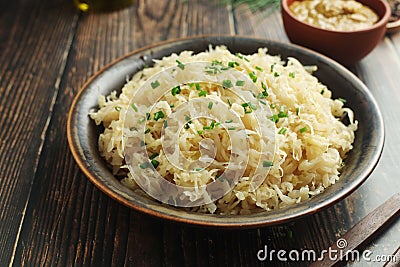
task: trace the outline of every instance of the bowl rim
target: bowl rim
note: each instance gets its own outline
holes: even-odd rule
[[[391,9],[389,5],[386,0],[376,0],[379,2],[385,7],[385,12],[381,18],[377,22],[371,26],[363,29],[349,31],[345,31],[326,29],[317,26],[306,22],[302,21],[292,14],[292,13],[289,8],[288,1],[289,0],[281,0],[281,4],[282,12],[286,13],[290,18],[303,25],[308,27],[309,28],[318,30],[329,33],[342,34],[347,35],[356,33],[360,33],[372,31],[383,26],[387,29],[388,22],[390,18],[391,13]],[[372,10],[373,8],[369,6]]]
[[[335,61],[321,54],[309,49],[294,44],[250,36],[238,35],[200,35],[198,36],[186,37],[171,39],[142,47],[114,60],[107,64],[89,78],[80,89],[76,95],[71,105],[67,120],[67,138],[71,153],[79,167],[88,180],[109,197],[126,206],[142,213],[156,218],[183,224],[200,227],[232,229],[244,229],[275,225],[285,223],[318,212],[335,204],[346,197],[362,185],[372,173],[378,163],[382,153],[385,139],[383,118],[375,99],[366,86],[350,71]],[[303,50],[303,52],[317,56],[318,60],[323,60],[338,70],[345,72],[345,74],[360,83],[363,93],[372,101],[372,105],[376,108],[378,123],[381,127],[378,128],[377,148],[379,153],[373,154],[371,158],[372,163],[362,172],[363,176],[353,180],[350,186],[342,188],[339,194],[328,200],[324,199],[312,206],[299,212],[291,213],[272,221],[258,220],[248,221],[239,223],[234,220],[223,221],[222,219],[231,218],[233,217],[215,214],[209,216],[217,217],[218,222],[197,218],[204,214],[195,214],[196,220],[191,217],[178,217],[163,210],[154,210],[133,203],[123,195],[114,191],[108,186],[101,181],[96,176],[85,163],[85,157],[80,154],[85,152],[80,145],[76,129],[73,128],[74,121],[78,115],[76,108],[81,97],[89,85],[111,67],[128,58],[147,50],[181,41],[186,41],[202,39],[210,39],[214,40],[218,38],[241,38],[249,41],[253,40],[256,41],[273,43],[281,46]],[[290,210],[297,207],[289,206]],[[165,207],[168,210],[172,207]]]

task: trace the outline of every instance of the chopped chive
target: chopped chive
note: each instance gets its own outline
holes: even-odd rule
[[[151,163],[155,169],[159,166],[160,163],[158,163],[160,162],[154,159],[150,161],[152,162]]]
[[[204,134],[203,133],[203,131],[201,130],[197,130],[197,133],[200,135]]]
[[[279,134],[285,135],[284,134],[286,133],[287,129],[285,128],[281,128],[278,133]]]
[[[228,62],[228,66],[232,68],[236,67],[234,66],[239,66],[239,63],[235,61],[231,61],[233,62]]]
[[[139,166],[141,169],[145,169],[149,167],[150,167],[151,163],[147,161],[148,162],[145,162],[139,165]]]
[[[263,167],[272,167],[273,166],[273,162],[271,161],[263,161]]]
[[[270,72],[272,73],[274,69],[275,65],[275,63],[271,65],[270,68]]]
[[[248,106],[253,110],[257,110],[257,106],[250,102],[249,101]]]
[[[249,60],[241,54],[239,53],[234,54],[239,58],[244,60],[248,62],[249,62]]]
[[[146,113],[146,119],[149,120],[150,118],[150,113]]]
[[[279,73],[275,72],[274,73],[274,77],[279,77],[280,76]]]
[[[156,152],[154,152],[150,157],[151,160],[156,158],[156,157],[160,155]]]
[[[214,60],[212,62],[212,66],[218,65],[222,65],[222,61]]]
[[[274,115],[270,117],[270,120],[274,122],[275,123],[279,122],[279,118],[278,115]]]
[[[119,110],[120,112],[122,108],[118,106],[115,106],[115,110],[119,112]]]
[[[157,80],[153,82],[151,82],[151,87],[154,89],[158,87],[159,85],[160,87],[160,84],[158,80]]]
[[[346,103],[347,101],[346,100],[342,98],[341,98],[336,99],[342,102],[342,103]]]
[[[131,106],[134,110],[136,112],[138,112],[138,108],[136,107],[135,103],[132,103]]]
[[[164,114],[162,111],[159,111],[155,113],[154,116],[154,120],[157,121],[162,118],[164,118],[165,115]]]
[[[145,134],[149,133],[150,132],[150,128],[148,128],[145,130]]]
[[[323,88],[320,93],[322,96],[324,94],[325,90]]]
[[[300,133],[303,133],[307,131],[308,130],[307,127],[304,127],[300,129]]]
[[[300,108],[298,107],[296,107],[296,114],[298,117],[300,110]]]
[[[189,129],[190,127],[189,123],[186,123],[184,127],[185,129]]]
[[[265,83],[261,82],[262,89],[265,91],[267,90],[267,85]]]
[[[201,89],[201,87],[199,83],[195,83],[196,90],[200,91]]]
[[[202,168],[194,168],[194,171],[198,171],[196,172],[201,171],[205,169]]]
[[[213,102],[211,100],[208,104],[208,109],[210,109],[211,110],[213,106]]]
[[[270,104],[270,108],[275,109],[276,107],[276,105],[274,104]]]
[[[229,97],[228,99],[227,97],[227,101],[230,107],[232,106],[232,103]]]
[[[256,70],[260,71],[264,71],[262,70],[264,69],[258,66],[254,67],[256,68]]]
[[[236,82],[236,86],[242,86],[246,83],[244,81],[240,80],[239,80]]]
[[[230,120],[226,120],[225,123],[232,123],[233,121],[231,118]]]
[[[288,113],[286,112],[285,114],[285,111],[284,106],[281,106],[279,111],[278,116],[280,118],[288,117]]]
[[[184,115],[186,122],[191,122],[191,117],[189,115],[186,114]]]
[[[265,91],[261,92],[257,95],[258,100],[259,99],[262,99],[268,97],[268,93]]]
[[[256,81],[257,82],[258,77],[256,76],[254,72],[250,72],[249,75],[249,76],[255,84]]]
[[[290,72],[289,75],[289,77],[294,78],[295,78],[295,72]]]
[[[211,126],[203,126],[203,130],[211,130],[212,129]]]
[[[177,63],[179,68],[182,70],[184,70],[185,66],[181,61],[177,60],[176,59],[176,63]]]
[[[264,105],[267,105],[267,103],[263,100],[260,100],[258,101]]]
[[[181,89],[179,85],[177,86],[173,88],[172,87],[171,94],[174,96],[176,96],[176,94],[180,94],[181,93]]]
[[[230,88],[233,87],[232,81],[230,80],[224,80],[222,86],[226,88]]]
[[[205,96],[203,97],[207,96],[207,91],[205,90],[201,90],[198,94],[199,97]]]
[[[145,121],[145,117],[140,117],[142,118],[139,118],[138,122],[141,124],[142,123]]]
[[[168,124],[167,120],[165,120],[163,126],[165,128],[169,127],[168,126]]]
[[[174,108],[174,104],[172,103],[168,106],[170,106],[170,108]]]
[[[344,167],[345,166],[345,162],[342,161],[340,164],[340,167]]]
[[[237,128],[233,127],[228,127],[228,130],[235,130]]]

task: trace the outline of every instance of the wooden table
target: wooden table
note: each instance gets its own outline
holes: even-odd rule
[[[195,0],[183,3],[179,0],[138,0],[130,8],[110,13],[84,14],[76,11],[70,0],[37,1],[31,0],[0,1],[0,4],[0,209],[0,266],[70,266],[74,265],[181,266],[245,266],[272,265],[257,259],[257,252],[266,245],[271,249],[299,250],[310,249],[320,251],[333,243],[369,212],[400,190],[400,33],[386,36],[371,54],[350,69],[366,83],[379,104],[386,124],[386,143],[380,163],[370,178],[353,194],[332,207],[312,216],[297,220],[289,224],[257,229],[228,231],[196,228],[158,220],[129,209],[112,200],[92,185],[80,171],[69,151],[66,134],[66,119],[72,100],[86,80],[109,62],[137,48],[166,39],[203,34],[237,34],[261,37],[288,42],[283,29],[279,10],[268,16],[261,13],[253,14],[244,7],[236,8],[215,5],[205,0]],[[372,250],[372,256],[392,254],[400,244],[400,220],[396,221],[363,249]],[[307,263],[281,262],[274,256],[274,266],[299,266]],[[363,262],[355,266],[380,266],[383,264]]]

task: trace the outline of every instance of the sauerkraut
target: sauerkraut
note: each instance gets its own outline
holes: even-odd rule
[[[185,126],[179,133],[177,141],[183,156],[189,160],[198,160],[203,157],[210,164],[201,171],[189,172],[178,168],[169,162],[162,147],[161,134],[167,118],[182,104],[196,98],[208,98],[208,109],[216,108],[214,101],[226,102],[227,107],[239,117],[245,128],[249,150],[247,164],[244,168],[244,173],[235,186],[221,198],[206,205],[190,208],[194,211],[221,214],[246,214],[274,210],[296,204],[322,192],[337,181],[347,153],[351,150],[357,126],[352,110],[344,106],[345,101],[341,99],[332,99],[332,92],[311,73],[317,69],[315,66],[304,66],[294,58],[288,58],[286,63],[278,56],[269,55],[266,48],[260,48],[257,53],[249,55],[234,54],[221,45],[201,53],[195,54],[189,50],[154,61],[154,66],[146,68],[134,75],[124,86],[120,95],[115,91],[108,96],[99,96],[99,109],[91,111],[90,116],[98,125],[102,124],[105,129],[98,141],[100,155],[109,163],[115,176],[119,177],[122,183],[133,190],[141,190],[128,170],[124,157],[123,134],[125,111],[136,107],[131,102],[136,90],[157,73],[169,67],[182,67],[191,62],[208,62],[216,68],[209,71],[217,71],[232,68],[248,76],[259,89],[257,97],[262,105],[267,105],[271,113],[266,115],[274,125],[274,154],[270,160],[262,162],[267,167],[265,180],[256,188],[251,188],[251,179],[262,153],[259,144],[263,137],[257,129],[251,103],[243,103],[240,97],[225,90],[231,86],[230,81],[224,81],[225,84],[215,84],[207,82],[187,83],[171,89],[170,93],[161,98],[146,119],[145,145],[153,166],[165,179],[174,184],[196,187],[207,184],[220,178],[230,159],[233,144],[229,139],[229,130],[238,126],[233,124],[228,127],[221,127],[221,122],[204,118],[194,119],[187,117]],[[196,80],[196,73],[188,73],[187,80]],[[208,143],[203,140],[213,140],[214,148]],[[341,122],[344,117],[348,118],[349,124]],[[223,122],[232,123],[231,119]]]

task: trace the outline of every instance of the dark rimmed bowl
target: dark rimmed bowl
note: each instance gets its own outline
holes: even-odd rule
[[[80,168],[92,183],[110,197],[123,204],[138,211],[160,218],[176,222],[199,226],[229,228],[244,228],[264,226],[283,223],[317,212],[339,201],[347,196],[363,183],[372,172],[380,157],[384,142],[384,127],[382,117],[376,102],[366,86],[354,75],[344,67],[326,57],[309,50],[294,45],[261,39],[232,36],[202,36],[183,39],[173,40],[149,46],[135,51],[117,60],[104,68],[92,77],[83,87],[73,102],[69,114],[67,128],[68,141],[72,154]],[[354,148],[348,155],[339,182],[326,189],[323,193],[297,205],[276,211],[270,212],[263,212],[256,214],[235,216],[202,214],[190,212],[167,205],[162,205],[158,202],[149,198],[140,192],[134,192],[124,186],[115,178],[98,152],[97,141],[100,130],[88,116],[90,110],[97,107],[98,94],[108,95],[112,90],[120,90],[125,82],[127,76],[131,76],[145,66],[152,64],[152,59],[159,59],[165,56],[185,50],[199,52],[207,50],[210,44],[214,45],[226,45],[230,51],[246,54],[254,53],[261,47],[267,47],[271,55],[280,55],[284,60],[288,57],[294,57],[298,59],[305,65],[317,65],[319,70],[314,73],[319,79],[331,89],[335,98],[341,97],[347,99],[347,106],[352,108],[359,123],[359,128],[356,134]]]
[[[323,29],[313,25],[304,22],[296,18],[288,8],[295,0],[282,0],[281,8],[283,23],[287,35],[291,42],[314,50],[320,52],[345,65],[351,65],[360,60],[372,51],[382,39],[387,30],[386,27],[391,14],[391,9],[386,0],[356,0],[369,7],[376,12],[379,17],[379,21],[370,27],[362,30],[348,31],[338,31]]]

